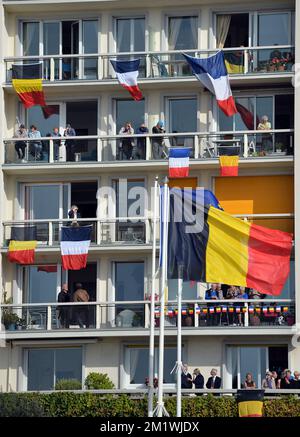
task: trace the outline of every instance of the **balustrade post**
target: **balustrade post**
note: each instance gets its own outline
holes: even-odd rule
[[[48,226],[48,232],[49,242],[48,240],[49,246],[51,246],[53,245],[53,222],[51,221],[49,221]]]
[[[247,327],[249,326],[249,318],[248,303],[246,302],[245,301],[244,306],[246,309],[245,313],[244,314],[244,326]]]
[[[151,141],[149,136],[147,136],[146,139],[146,160],[151,160]]]
[[[101,138],[98,138],[97,141],[97,161],[100,162],[102,161],[102,147],[103,143]]]
[[[52,310],[51,305],[48,305],[47,308],[47,331],[52,330]]]
[[[96,223],[96,244],[99,246],[100,245],[102,240],[101,237],[101,226],[102,224],[100,220],[98,219]]]
[[[194,305],[194,326],[195,328],[199,327],[199,318],[197,313],[196,315],[196,309],[198,308],[198,304],[196,302]]]
[[[99,56],[98,59],[98,80],[101,80],[103,77],[103,57]]]
[[[146,57],[146,69],[145,76],[146,78],[150,78],[152,77],[151,74],[151,60],[149,54],[147,54]]]
[[[151,304],[147,303],[145,305],[145,326],[143,327],[148,328],[150,327],[150,305]]]
[[[54,161],[54,143],[53,139],[50,139],[49,142],[49,163],[53,163]]]
[[[195,135],[194,138],[194,158],[197,159],[199,158],[199,139],[198,135]]]
[[[101,306],[102,305],[98,304],[96,306],[96,329],[100,329],[101,323]]]
[[[243,156],[246,157],[248,157],[248,135],[246,134],[244,134],[244,152]]]
[[[50,81],[52,81],[52,83],[55,79],[55,62],[54,58],[51,57],[50,60]]]
[[[249,54],[248,50],[244,50],[244,74],[247,74],[249,70]]]

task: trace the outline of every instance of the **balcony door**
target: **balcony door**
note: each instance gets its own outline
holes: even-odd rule
[[[167,130],[172,133],[197,132],[197,99],[193,97],[185,97],[181,98],[167,98]],[[189,136],[183,136],[179,137],[170,137],[170,146],[175,147],[189,147],[193,148],[193,137]]]

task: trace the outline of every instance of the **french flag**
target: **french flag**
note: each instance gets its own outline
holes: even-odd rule
[[[227,116],[231,116],[238,112],[232,94],[224,58],[223,52],[219,51],[218,53],[207,58],[201,59],[189,56],[190,55],[182,54],[190,65],[197,79],[213,94],[215,94],[217,102],[220,108]]]
[[[60,244],[61,248],[62,265],[64,270],[78,270],[86,268],[89,246],[90,246],[92,226],[77,227],[61,227],[61,240]]]
[[[140,62],[140,58],[135,60],[125,61],[119,61],[110,60],[111,63],[115,71],[118,80],[121,85],[126,89],[127,89],[132,96],[134,100],[142,100],[143,96],[137,84],[138,70]]]
[[[189,173],[189,163],[190,149],[188,148],[171,148],[169,151],[169,177],[174,178],[180,178],[187,177]]]

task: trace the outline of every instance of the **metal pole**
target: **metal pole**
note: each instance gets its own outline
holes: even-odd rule
[[[153,383],[154,377],[154,351],[155,329],[155,294],[156,260],[156,240],[157,218],[157,198],[158,178],[157,176],[155,180],[154,191],[154,211],[153,222],[152,261],[152,274],[151,293],[150,316],[150,334],[149,357],[149,382],[148,405],[148,417],[153,417],[153,405],[154,387]]]
[[[168,216],[169,218],[168,209],[169,204],[168,193],[169,195],[168,186],[168,178],[165,178],[164,185],[164,195],[163,218],[163,227],[162,262],[161,289],[160,298],[160,321],[159,344],[159,361],[158,384],[158,399],[157,406],[155,412],[158,417],[162,417],[163,414],[168,415],[164,407],[163,398],[163,382],[164,360],[164,324],[165,290],[167,282],[167,263],[168,231]]]
[[[178,288],[177,295],[177,305],[178,309],[177,322],[177,417],[181,417],[181,405],[182,401],[181,396],[181,383],[182,361],[182,290],[183,286],[182,271],[182,266],[179,266]]]

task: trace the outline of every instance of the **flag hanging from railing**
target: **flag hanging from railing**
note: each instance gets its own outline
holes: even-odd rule
[[[220,169],[220,176],[238,176],[238,174],[239,156],[230,156],[224,155],[219,157]]]
[[[216,96],[217,103],[222,111],[228,116],[234,115],[237,111],[234,99],[232,95],[229,79],[224,59],[224,55],[222,51],[219,51],[218,53],[210,57],[201,59],[190,56],[186,54],[182,54],[190,65],[196,78],[213,94]]]
[[[13,64],[12,67],[12,84],[19,97],[25,108],[29,108],[35,105],[39,105],[45,108],[46,104],[42,84],[42,63],[33,63],[31,64],[25,64],[21,65]]]
[[[263,293],[273,295],[280,295],[290,271],[290,258],[292,246],[292,234],[259,226],[236,218],[212,206],[205,204],[205,200],[196,200],[191,189],[182,190],[174,187],[170,191],[170,198],[168,234],[168,279],[177,279],[180,269],[183,265],[183,280],[190,281],[230,284],[253,288]]]
[[[61,249],[62,265],[64,270],[78,270],[86,268],[89,246],[90,246],[91,238],[92,226],[71,226],[69,227],[62,227],[61,232],[61,239],[60,243]]]
[[[110,60],[111,63],[115,71],[117,78],[119,82],[125,89],[129,91],[134,100],[142,100],[143,96],[139,88],[137,83],[137,79],[139,72],[138,72],[140,61],[140,59],[133,60],[124,61],[118,60]]]
[[[169,151],[169,177],[174,178],[181,178],[188,177],[189,173],[189,163],[190,149],[188,148],[181,148],[177,147],[179,148],[171,148]]]
[[[254,389],[250,390],[245,389],[243,390],[237,390],[237,399],[238,405],[239,417],[262,417],[263,413],[263,406],[264,390]]]
[[[11,228],[11,239],[9,244],[8,253],[8,260],[13,263],[22,264],[33,264],[35,256],[35,251],[37,244],[36,226],[27,226],[19,227],[15,226]]]

